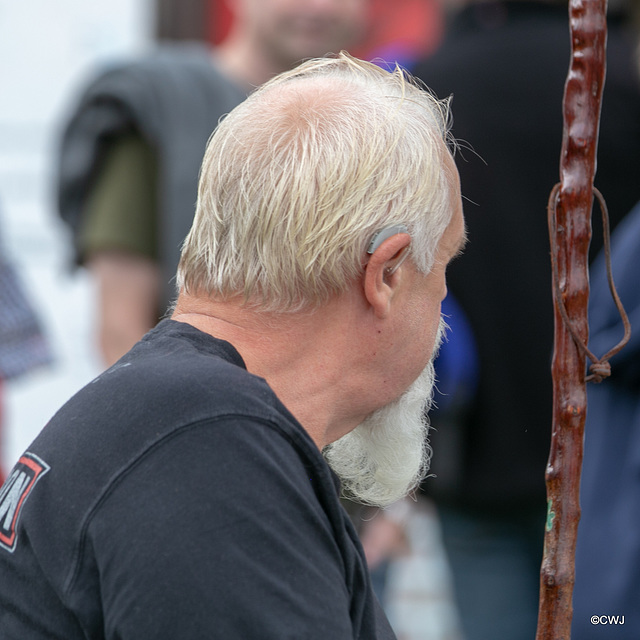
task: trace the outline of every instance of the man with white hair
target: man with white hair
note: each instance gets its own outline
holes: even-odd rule
[[[372,640],[395,637],[371,589],[362,547],[338,498],[340,476],[344,488],[366,503],[386,505],[411,491],[423,477],[429,460],[424,412],[433,384],[432,362],[441,331],[440,304],[446,294],[445,269],[465,240],[459,181],[448,145],[448,107],[412,82],[400,68],[391,73],[342,53],[338,58],[314,60],[267,83],[225,118],[209,142],[202,168],[195,221],[184,245],[178,272],[179,296],[171,319],[164,320],[118,362],[68,402],[25,453],[0,494],[0,627],[3,639],[96,638],[352,639]]]

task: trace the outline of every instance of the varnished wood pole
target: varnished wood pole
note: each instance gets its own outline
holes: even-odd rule
[[[553,281],[555,315],[554,355],[552,365],[553,389],[553,415],[551,448],[546,473],[548,512],[541,577],[538,627],[536,640],[570,640],[575,550],[580,515],[579,494],[586,409],[585,356],[576,343],[576,337],[586,345],[588,338],[587,308],[589,292],[588,271],[588,253],[591,236],[591,216],[601,100],[605,77],[606,23],[606,0],[570,0],[569,10],[571,47],[571,57],[563,104],[564,128],[560,165],[560,183],[553,191],[549,202],[550,233],[555,276]],[[573,326],[573,336],[566,322]]]

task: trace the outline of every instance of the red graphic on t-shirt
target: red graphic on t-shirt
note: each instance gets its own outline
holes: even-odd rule
[[[27,452],[20,459],[11,472],[4,484],[0,489],[0,546],[10,552],[14,551],[16,543],[17,531],[17,525],[21,511],[27,498],[38,480],[50,469],[49,465],[33,454]]]

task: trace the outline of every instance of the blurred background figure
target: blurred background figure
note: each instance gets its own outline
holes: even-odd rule
[[[150,41],[152,28],[151,0],[112,0],[108,3],[88,3],[78,0],[51,3],[46,0],[33,0],[28,3],[0,2],[0,74],[3,90],[0,106],[0,187],[4,246],[9,250],[14,270],[38,313],[55,359],[50,366],[38,368],[6,381],[3,387],[3,416],[4,432],[1,463],[5,470],[10,469],[26,446],[65,400],[100,371],[90,334],[93,330],[91,282],[83,269],[70,273],[70,243],[66,228],[56,215],[52,187],[54,149],[60,134],[58,127],[74,86],[90,67],[120,56],[142,51]]]
[[[6,476],[3,468],[4,435],[3,430],[3,386],[5,382],[19,377],[41,366],[48,364],[52,361],[52,354],[47,340],[42,330],[40,321],[18,275],[9,258],[7,249],[0,232],[0,487]],[[0,228],[2,221],[0,209]]]
[[[611,360],[612,375],[600,384],[589,384],[581,492],[582,515],[579,525],[576,555],[576,578],[573,601],[574,610],[572,636],[581,640],[634,640],[640,637],[640,499],[640,203],[619,225],[612,239],[612,271],[617,290],[630,320],[632,330],[630,343]],[[592,269],[589,308],[591,351],[599,357],[617,344],[624,334],[623,323],[612,299],[607,278],[604,255],[600,254]],[[624,616],[624,625],[593,625],[590,620],[593,615]]]
[[[359,58],[373,61],[377,59],[389,62],[396,62],[409,68],[417,59],[430,55],[440,44],[444,33],[446,12],[451,0],[372,0],[367,0],[368,19],[364,36],[350,51]],[[208,11],[206,20],[202,20],[193,15],[186,20],[187,24],[181,30],[181,37],[205,40],[217,45],[225,41],[235,19],[229,0],[208,0]],[[160,32],[175,33],[175,26],[180,17],[184,20],[189,14],[183,1],[178,7],[176,0],[160,0]]]
[[[469,400],[432,414],[433,473],[437,476],[425,482],[425,491],[435,499],[440,515],[444,542],[453,572],[454,586],[466,640],[531,639],[535,634],[546,499],[544,477],[550,442],[552,395],[550,366],[553,341],[553,315],[546,207],[550,190],[557,181],[562,135],[562,97],[569,64],[570,46],[567,2],[469,2],[452,18],[442,45],[434,55],[416,65],[414,72],[441,97],[453,95],[454,135],[463,145],[458,157],[469,237],[466,253],[448,269],[449,290],[461,307],[460,317],[468,321],[478,360],[477,390]],[[640,163],[640,89],[633,61],[635,38],[625,6],[611,6],[609,18],[607,74],[603,100],[596,183],[608,202],[613,228],[640,196],[637,169]],[[602,247],[602,234],[595,218],[592,257]],[[459,335],[454,330],[442,350],[443,356]]]
[[[158,321],[172,301],[175,275],[181,242],[190,228],[196,197],[198,171],[207,140],[220,118],[245,98],[252,89],[302,60],[353,47],[363,36],[368,20],[368,0],[234,0],[227,3],[234,16],[224,41],[214,49],[207,43],[165,46],[143,59],[107,69],[89,84],[65,130],[60,153],[59,190],[60,213],[73,229],[78,262],[85,263],[97,279],[99,295],[98,318],[101,350],[106,364],[112,364]]]

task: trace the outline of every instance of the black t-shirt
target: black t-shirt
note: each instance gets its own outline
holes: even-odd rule
[[[221,638],[225,640],[395,638],[371,589],[362,548],[338,498],[337,481],[305,430],[278,400],[265,381],[248,373],[236,349],[188,325],[166,319],[116,364],[74,396],[49,423],[14,468],[0,494],[0,636],[3,640],[101,638],[144,640]]]

